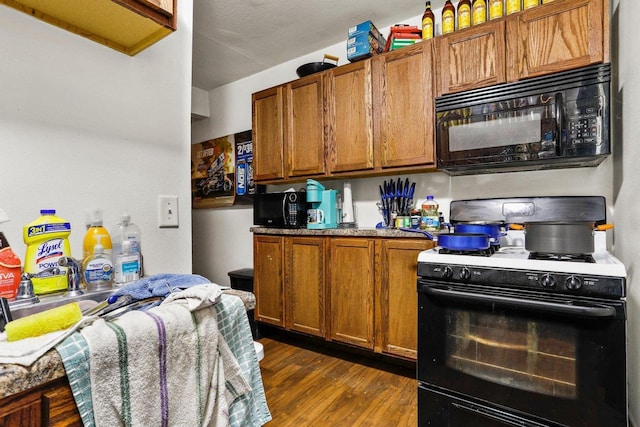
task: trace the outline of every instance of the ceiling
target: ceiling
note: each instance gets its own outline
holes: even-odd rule
[[[424,7],[423,0],[400,0],[382,1],[358,0],[194,0],[193,49],[193,86],[209,91],[215,88],[259,72],[279,64],[346,40],[347,28],[369,19],[380,29],[422,14]],[[445,0],[432,0],[433,9],[441,7]]]

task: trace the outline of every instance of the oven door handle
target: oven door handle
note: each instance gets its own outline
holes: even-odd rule
[[[518,298],[496,295],[488,295],[427,286],[422,285],[421,291],[429,295],[447,298],[458,301],[476,303],[500,304],[504,306],[541,310],[548,312],[582,317],[599,318],[615,317],[616,313],[615,307],[606,305],[576,305]]]

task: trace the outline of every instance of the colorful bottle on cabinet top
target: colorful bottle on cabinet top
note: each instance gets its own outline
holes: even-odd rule
[[[487,17],[487,13],[486,0],[474,0],[472,6],[472,25],[477,25],[486,22]]]
[[[442,12],[442,33],[443,35],[455,32],[455,8],[451,2],[451,0],[447,0],[443,7]]]
[[[471,4],[470,0],[460,0],[458,4],[457,14],[458,20],[458,30],[469,28],[471,25]]]
[[[431,1],[426,1],[425,7],[425,11],[422,18],[422,39],[424,40],[433,39],[434,35],[435,20],[434,15],[431,9]]]
[[[42,294],[67,289],[66,273],[68,268],[59,266],[58,259],[63,256],[72,256],[68,239],[71,232],[71,227],[69,222],[55,215],[57,211],[44,209],[39,212],[41,216],[23,228],[23,241],[27,245],[23,272],[33,274],[42,273],[40,278],[32,278],[35,294]]]
[[[103,226],[103,214],[101,209],[93,209],[87,211],[87,230],[84,237],[83,244],[83,260],[87,258],[88,256],[93,255],[96,244],[100,243],[103,247],[105,253],[111,256],[112,252],[112,244],[110,236],[107,230]]]

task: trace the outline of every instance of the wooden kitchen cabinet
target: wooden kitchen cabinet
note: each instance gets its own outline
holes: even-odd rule
[[[177,0],[93,0],[89,2],[82,0],[51,1],[47,0],[0,0],[0,3],[4,4],[46,22],[132,56],[145,49],[170,34],[177,29],[177,16],[175,12],[177,7]]]
[[[330,173],[370,170],[374,167],[373,152],[373,117],[371,60],[363,60],[343,66],[331,69],[325,75],[325,138],[328,156],[327,160]]]
[[[82,422],[66,377],[52,382],[0,400],[0,426],[38,427],[43,426],[82,426]]]
[[[374,157],[377,166],[383,169],[395,167],[435,166],[434,114],[433,39],[372,58],[374,88],[373,92],[374,112],[374,140],[376,145]]]
[[[322,73],[317,73],[288,83],[285,87],[284,98],[284,128],[287,172],[288,177],[299,177],[322,174],[326,172],[325,163],[323,94],[323,84]]]
[[[506,18],[507,80],[511,81],[558,72],[603,62],[609,62],[609,33],[608,0],[566,0],[551,3]]]
[[[258,181],[282,179],[285,177],[284,158],[283,107],[283,86],[278,86],[252,94],[252,131],[254,155],[253,161],[254,169],[254,180]]]
[[[436,61],[437,73],[436,83],[437,89],[437,96],[503,83],[506,81],[506,63],[505,24],[504,20],[497,20],[436,38],[436,49],[438,61]]]
[[[321,237],[292,237],[286,239],[286,249],[285,260],[286,268],[285,303],[286,319],[285,324],[287,329],[321,337],[326,337],[325,294],[325,239]]]
[[[375,270],[374,249],[374,240],[364,238],[331,238],[330,243],[329,278],[330,300],[329,330],[331,339],[369,349],[373,349],[374,343],[374,274]]]
[[[375,351],[412,360],[417,360],[417,259],[420,252],[431,248],[435,245],[432,241],[412,239],[386,239],[377,242],[376,251],[379,261],[376,266],[375,321],[376,326]]]
[[[284,236],[263,236],[254,236],[253,246],[254,254],[254,292],[256,297],[255,320],[281,327],[285,327],[284,298],[285,268],[284,263]]]

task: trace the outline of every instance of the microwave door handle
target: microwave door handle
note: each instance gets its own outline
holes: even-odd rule
[[[479,303],[498,304],[508,307],[533,309],[550,313],[569,315],[585,318],[608,318],[616,316],[616,310],[613,306],[601,305],[573,305],[566,303],[558,303],[536,300],[530,300],[522,298],[515,298],[506,296],[481,294],[469,292],[464,292],[447,289],[426,286],[422,286],[420,291],[429,295],[446,298],[458,301],[472,303]]]
[[[286,208],[287,204],[287,198],[285,194],[285,197],[282,198],[282,217],[284,220],[285,226],[289,225],[289,216]]]
[[[563,96],[561,92],[557,92],[555,96],[555,112],[557,128],[556,145],[556,155],[561,158],[565,152],[565,143],[563,139],[562,133],[564,124],[564,117],[563,108],[564,104],[563,100]]]

